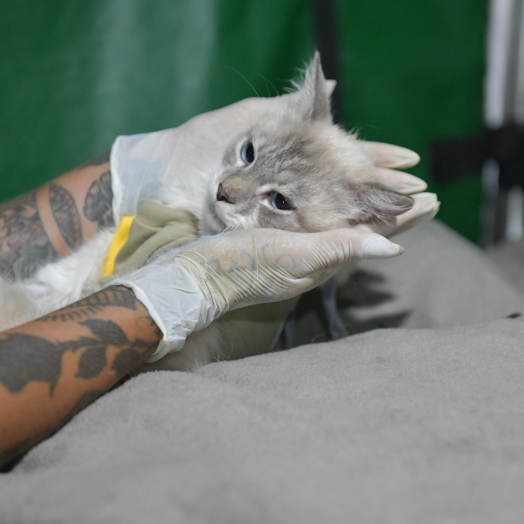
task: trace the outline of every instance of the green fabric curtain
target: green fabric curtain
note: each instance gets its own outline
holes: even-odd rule
[[[313,13],[309,0],[93,0],[86,2],[55,0],[0,0],[0,200],[4,200],[34,187],[110,148],[116,135],[151,131],[177,125],[194,115],[257,93],[265,97],[281,90],[311,56],[315,47]],[[347,127],[356,127],[364,138],[392,141],[417,150],[424,160],[413,172],[429,181],[427,147],[432,139],[471,134],[482,126],[483,43],[486,17],[486,0],[396,0],[338,1],[337,5],[343,76],[341,85]],[[443,203],[440,217],[468,237],[476,239],[480,181],[471,176],[449,187],[430,186],[439,192]]]

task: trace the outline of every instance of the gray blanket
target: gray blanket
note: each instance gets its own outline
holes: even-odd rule
[[[238,361],[211,364],[194,373],[158,372],[140,375],[95,402],[58,433],[31,451],[13,472],[0,476],[0,523],[237,523],[464,523],[523,522],[524,516],[524,321],[504,317],[524,310],[524,296],[516,292],[484,255],[436,222],[399,237],[409,251],[399,259],[364,263],[342,294],[341,306],[353,332],[388,326],[336,342],[315,344]],[[297,327],[301,341],[321,340],[325,335],[313,292],[301,308]]]

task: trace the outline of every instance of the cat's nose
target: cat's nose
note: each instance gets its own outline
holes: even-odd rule
[[[223,201],[229,203],[233,203],[230,199],[230,198],[224,189],[222,183],[220,183],[218,187],[217,193],[216,196],[217,201]]]

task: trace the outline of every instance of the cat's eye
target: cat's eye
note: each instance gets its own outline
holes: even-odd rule
[[[269,195],[270,202],[273,208],[280,210],[292,210],[293,208],[287,199],[281,194],[273,190]]]
[[[254,147],[251,141],[247,140],[243,145],[241,149],[240,154],[242,161],[246,164],[250,164],[254,162],[255,158],[255,154]]]

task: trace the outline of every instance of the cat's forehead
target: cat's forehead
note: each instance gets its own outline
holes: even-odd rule
[[[271,128],[266,128],[262,126],[253,128],[251,134],[251,138],[256,149],[262,160],[271,160],[277,162],[292,159],[306,159],[312,162],[319,161],[319,155],[329,147],[330,133],[320,126],[315,126],[309,123],[302,123],[299,125],[271,126]],[[333,156],[324,160],[337,160]]]
[[[340,183],[347,181],[356,183],[373,181],[375,171],[371,161],[355,136],[343,130],[332,123],[307,121],[289,118],[276,118],[272,116],[263,118],[245,134],[238,138],[235,143],[227,152],[224,158],[224,164],[230,168],[243,169],[237,175],[244,171],[240,158],[243,145],[248,141],[254,145],[255,161],[244,174],[262,184],[276,183],[281,184],[294,184],[299,180],[318,180],[320,176],[323,182]]]
[[[282,169],[295,167],[299,169],[312,169],[316,172],[325,174],[330,173],[334,176],[347,176],[349,171],[355,171],[359,173],[363,170],[369,173],[373,168],[372,163],[355,136],[348,133],[331,124],[304,123],[296,126],[285,126],[270,133],[253,129],[252,139],[257,153],[257,162],[262,165],[271,166],[278,172]]]

